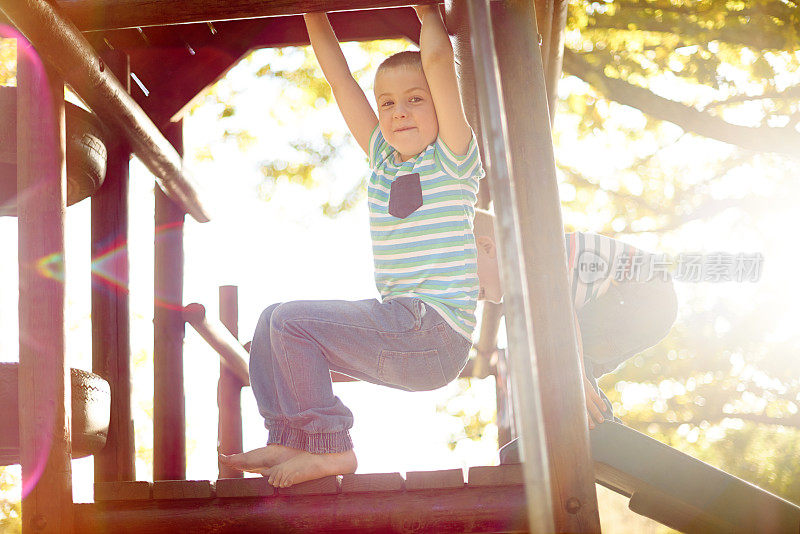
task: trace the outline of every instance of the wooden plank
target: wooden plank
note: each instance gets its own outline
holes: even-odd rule
[[[135,450],[131,400],[131,372],[129,298],[128,206],[128,187],[130,151],[118,136],[109,143],[105,178],[103,184],[91,198],[91,216],[92,294],[91,298],[92,344],[92,371],[108,381],[112,391],[110,419],[106,446],[94,456],[94,482],[135,480]],[[121,80],[129,80],[130,65],[127,55],[117,51],[109,51],[103,56],[107,67]],[[129,92],[129,83],[124,88]]]
[[[691,515],[686,507],[697,510],[724,523],[734,525],[743,532],[797,532],[800,525],[800,507],[747,482],[687,455],[645,435],[616,422],[606,421],[591,432],[595,471],[598,482],[625,495],[639,495],[632,505],[649,514],[665,516],[667,508],[673,507],[676,515]],[[656,503],[649,497],[657,493],[662,495]]]
[[[152,498],[152,483],[145,481],[114,481],[112,482],[96,482],[94,485],[94,498],[95,502],[110,501],[129,501],[148,500]]]
[[[153,483],[153,499],[159,500],[176,499],[193,499],[210,498],[213,496],[212,487],[210,481],[204,480],[158,480]]]
[[[468,479],[468,486],[472,487],[481,486],[494,486],[523,485],[524,481],[521,464],[514,464],[512,465],[486,466],[477,466],[469,468]]]
[[[727,522],[718,517],[706,513],[702,510],[688,503],[670,496],[652,487],[643,487],[635,492],[630,499],[629,504],[630,510],[638,514],[652,519],[680,532],[702,534],[725,534],[737,531],[736,525]],[[761,524],[764,528],[763,532],[778,532]]]
[[[241,399],[242,382],[221,360],[217,394],[218,410],[218,452],[227,455],[243,452],[243,437]],[[219,286],[219,318],[223,325],[238,342],[238,289],[235,285]],[[219,479],[234,478],[243,478],[242,472],[229,466],[224,465],[218,462]]]
[[[332,494],[338,494],[340,487],[340,477],[336,476],[327,476],[320,479],[313,480],[294,485],[287,488],[277,488],[278,494],[283,496],[288,495],[309,495]]]
[[[262,497],[271,496],[276,493],[274,488],[270,485],[265,477],[251,477],[247,478],[225,478],[217,480],[215,486],[216,492],[216,496],[220,498],[241,497]]]
[[[73,529],[71,472],[70,379],[65,357],[64,300],[65,291],[64,264],[64,226],[66,191],[64,85],[55,71],[43,62],[36,51],[21,36],[17,41],[17,169],[19,300],[19,348],[18,395],[20,454],[23,485],[22,494],[22,533],[71,533]]]
[[[172,534],[186,532],[242,533],[247,532],[349,533],[356,532],[456,533],[461,532],[527,532],[523,492],[517,486],[446,489],[428,491],[379,493],[355,493],[276,498],[232,498],[205,500],[179,500],[147,501],[131,504],[123,503],[75,504],[76,531],[83,533],[106,532],[117,534]]]
[[[401,474],[396,472],[394,473],[377,473],[355,474],[348,474],[343,476],[341,486],[342,493],[355,493],[366,492],[389,491],[402,491],[404,488],[404,480]]]
[[[182,306],[184,274],[183,231],[185,214],[182,209],[170,200],[160,189],[155,188],[154,283],[154,413],[153,475],[155,480],[177,480],[185,478],[186,462],[184,383],[183,369],[183,344],[185,329]],[[183,153],[182,122],[178,122],[164,132],[178,153]]]
[[[530,304],[535,356],[523,354],[518,356],[533,358],[538,372],[544,431],[547,447],[555,528],[557,532],[600,532],[600,526],[586,419],[586,411],[576,333],[568,282],[561,210],[555,166],[546,87],[535,21],[534,3],[514,0],[495,4],[492,11],[495,45],[507,125],[508,151],[511,157],[512,179],[518,216],[519,240],[525,272],[526,296]],[[541,437],[532,428],[520,428],[525,446]],[[515,386],[523,388],[522,377],[514,373]]]
[[[410,491],[449,488],[463,488],[465,483],[462,469],[448,469],[450,470],[428,471],[414,471],[406,473],[406,490]]]
[[[497,217],[495,226],[504,294],[508,348],[513,357],[509,359],[520,433],[524,436],[525,453],[526,505],[531,532],[552,532],[556,530],[553,507],[558,506],[552,497],[550,474],[546,444],[539,375],[536,371],[537,352],[533,350],[533,322],[530,300],[534,297],[525,289],[532,274],[522,256],[526,244],[521,238],[519,230],[522,219],[516,198],[515,179],[527,175],[519,170],[509,147],[510,133],[503,118],[507,115],[517,118],[518,110],[510,111],[502,91],[510,85],[521,92],[526,89],[536,99],[543,90],[543,84],[519,85],[513,77],[507,79],[499,74],[497,42],[498,34],[501,41],[519,39],[523,45],[530,45],[530,33],[535,34],[535,19],[530,5],[527,13],[516,13],[514,36],[508,34],[509,23],[498,24],[496,13],[490,13],[490,4],[485,0],[481,2],[458,2],[467,8],[470,24],[470,37],[476,74],[474,78],[480,111],[481,137],[487,153],[487,174]],[[491,4],[499,10],[519,10],[523,3],[518,1]],[[540,57],[534,41],[534,49],[524,46],[512,55]],[[497,23],[497,35],[492,24]],[[537,139],[546,144],[552,141]]]
[[[248,365],[249,355],[237,338],[228,331],[223,324],[207,317],[205,307],[198,303],[191,303],[184,307],[182,314],[184,320],[189,323],[206,342],[220,357],[224,369],[236,376],[238,384],[250,386]]]
[[[212,0],[72,0],[58,2],[58,6],[73,23],[82,31],[91,31],[231,20],[279,16],[298,15],[312,11],[324,10],[332,12],[407,6],[409,0],[328,0],[324,3],[317,0],[272,0],[268,2],[261,0],[239,0],[235,2],[221,2]],[[438,0],[419,0],[419,4],[435,4]]]

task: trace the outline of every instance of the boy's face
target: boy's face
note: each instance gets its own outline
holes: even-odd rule
[[[420,68],[409,66],[403,66],[384,69],[376,76],[374,89],[378,110],[379,125],[386,141],[399,152],[403,161],[415,157],[436,140],[438,133],[438,122],[430,90],[423,72]]]

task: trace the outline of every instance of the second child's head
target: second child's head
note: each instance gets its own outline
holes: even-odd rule
[[[377,69],[374,85],[374,90],[378,111],[379,125],[382,133],[387,142],[399,152],[402,161],[416,157],[429,145],[435,141],[438,135],[438,122],[430,90],[423,69],[419,52],[406,51],[395,54],[386,59]]]
[[[494,216],[491,212],[476,208],[474,220],[474,233],[477,250],[477,273],[479,280],[479,299],[497,303],[501,302],[504,292],[500,274],[496,246],[494,223]]]

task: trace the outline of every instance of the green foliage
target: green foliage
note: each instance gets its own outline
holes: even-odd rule
[[[16,85],[16,39],[0,38],[0,85]]]
[[[20,484],[18,473],[19,469],[15,468],[0,466],[0,531],[4,534],[19,534],[21,531],[21,505],[19,492]]]
[[[336,106],[330,87],[324,78],[310,47],[289,48],[257,51],[244,60],[256,78],[270,87],[277,88],[281,96],[277,106],[265,101],[264,108],[271,128],[284,131],[302,121],[314,122],[314,129],[305,129],[295,137],[282,139],[281,155],[261,162],[258,166],[262,179],[258,186],[258,195],[266,201],[270,200],[280,188],[286,185],[310,189],[319,187],[323,182],[342,181],[346,185],[344,194],[335,196],[320,206],[323,214],[332,218],[354,207],[366,197],[367,167],[355,175],[331,178],[332,169],[342,162],[346,153],[354,144],[349,134],[323,120]],[[239,118],[234,101],[243,92],[232,89],[224,80],[209,90],[201,103],[217,105],[219,123],[225,130],[219,142],[235,142],[240,152],[247,152],[258,142],[248,130],[227,124]],[[407,48],[409,43],[398,40],[360,43],[348,43],[343,46],[355,78],[369,94],[375,70],[382,60],[389,55]],[[212,160],[214,151],[208,147],[196,153],[195,158],[200,161]]]

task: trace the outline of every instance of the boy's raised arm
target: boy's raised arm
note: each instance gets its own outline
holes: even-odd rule
[[[378,122],[376,114],[369,103],[363,91],[352,75],[334,32],[325,12],[305,13],[304,18],[312,47],[325,76],[332,89],[333,94],[342,115],[350,131],[365,153],[369,153],[369,141],[370,135]]]
[[[415,9],[422,24],[420,39],[420,51],[424,74],[428,83],[436,112],[439,126],[439,135],[447,147],[457,155],[465,155],[469,145],[472,134],[464,112],[459,90],[454,61],[454,52],[439,12],[438,6],[434,5],[415,6]]]

